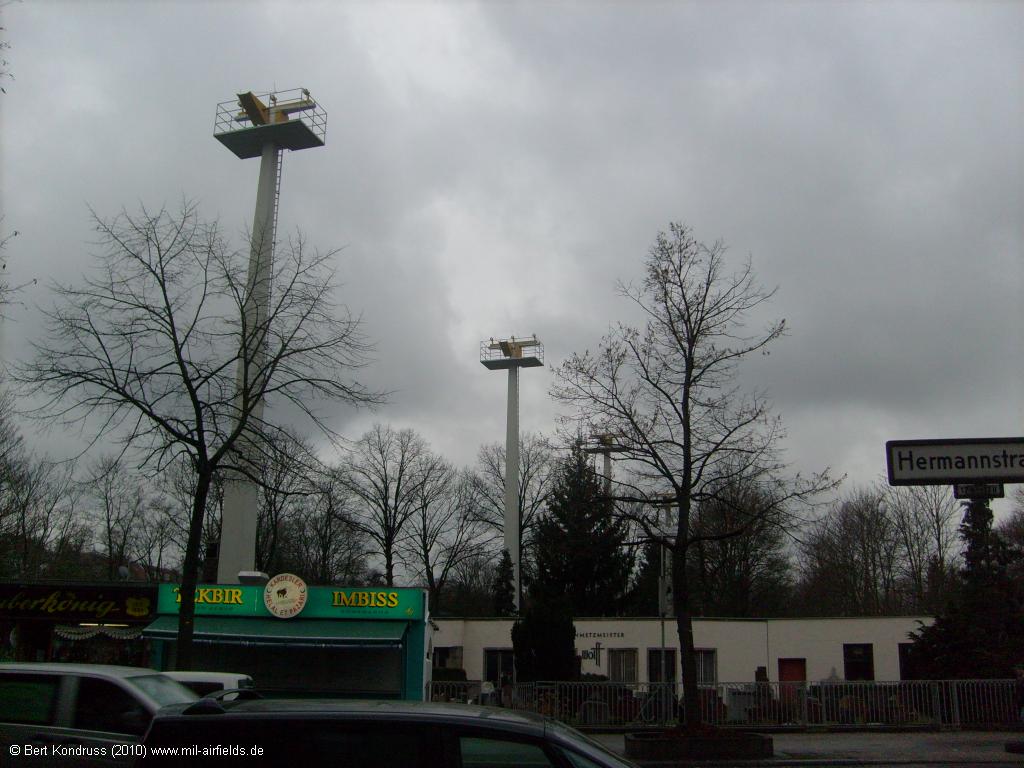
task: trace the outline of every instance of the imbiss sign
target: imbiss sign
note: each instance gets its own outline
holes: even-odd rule
[[[1024,437],[939,440],[896,440],[886,442],[888,478],[890,485],[950,485],[964,483],[1024,483]]]

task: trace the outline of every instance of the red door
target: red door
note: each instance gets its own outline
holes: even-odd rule
[[[798,699],[798,692],[806,681],[806,658],[778,658],[778,665],[780,688],[780,701],[785,704],[794,704]]]
[[[802,658],[779,658],[778,663],[779,681],[785,683],[802,682],[806,681],[806,659]]]

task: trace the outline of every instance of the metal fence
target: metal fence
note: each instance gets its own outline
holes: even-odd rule
[[[1017,724],[1019,715],[1014,702],[1014,680],[948,680],[944,681],[752,683],[724,683],[700,686],[698,694],[702,720],[712,725],[747,727],[960,727],[1007,726]],[[670,725],[678,720],[682,686],[674,683],[552,682],[522,683],[501,689],[481,681],[431,682],[431,700],[486,704],[543,713],[573,726],[618,728]]]

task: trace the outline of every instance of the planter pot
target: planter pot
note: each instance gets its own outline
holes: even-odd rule
[[[773,756],[773,742],[771,738],[760,734],[739,732],[726,732],[721,734],[692,736],[670,731],[631,733],[625,734],[625,752],[627,757],[639,760],[712,759],[748,759],[769,758]]]

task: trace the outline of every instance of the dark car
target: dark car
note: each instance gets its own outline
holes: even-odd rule
[[[160,765],[180,767],[183,762],[214,766],[259,764],[308,768],[321,765],[358,768],[630,768],[633,764],[560,722],[531,713],[461,704],[424,702],[345,700],[242,699],[226,702],[206,699],[191,705],[165,707],[155,716],[142,744],[146,753],[135,765],[150,768]]]

